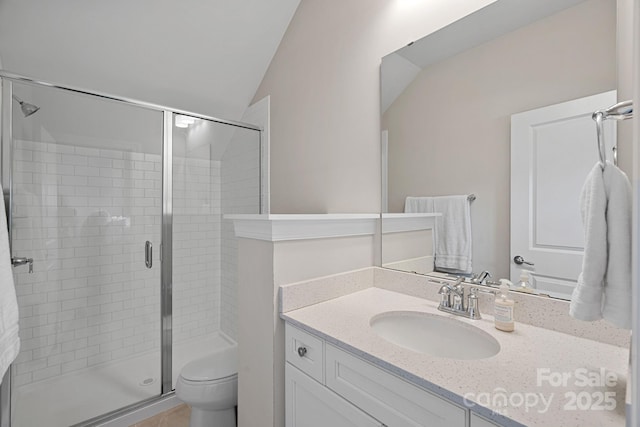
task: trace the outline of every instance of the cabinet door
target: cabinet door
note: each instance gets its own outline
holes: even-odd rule
[[[337,395],[288,363],[286,363],[285,374],[286,384],[285,388],[286,398],[286,427],[382,427],[382,424],[378,422],[359,409]]]
[[[326,386],[337,394],[388,425],[395,427],[463,427],[468,425],[468,410],[406,381],[330,344],[325,344]]]

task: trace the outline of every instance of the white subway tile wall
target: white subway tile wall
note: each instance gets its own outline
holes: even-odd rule
[[[220,162],[193,158],[174,158],[173,207],[173,342],[177,343],[190,339],[209,334],[220,329],[220,254],[221,250],[220,221],[221,216],[220,187]]]
[[[224,154],[221,167],[221,181],[222,207],[224,214],[256,214],[260,212],[260,158],[261,154],[259,132],[239,128],[235,133]],[[237,342],[237,241],[234,230],[233,221],[222,219],[222,265],[221,272],[222,276],[221,299],[221,330]]]
[[[15,385],[19,386],[159,349],[160,290],[161,160],[159,155],[78,147],[70,145],[17,141],[14,147],[14,212],[13,233],[14,255],[34,257],[34,273],[29,275],[26,268],[16,270],[22,344],[22,350],[13,368]],[[235,340],[237,306],[235,284],[237,263],[235,238],[231,221],[221,224],[223,213],[257,213],[259,209],[259,156],[258,133],[243,130],[235,135],[221,161],[186,158],[174,158],[174,230],[173,333],[174,343],[198,338],[221,329]],[[146,269],[144,263],[144,244],[147,239],[154,243],[154,268]]]
[[[13,179],[13,253],[18,256],[34,257],[34,273],[29,275],[27,267],[16,269],[22,348],[14,367],[14,382],[19,386],[153,350],[159,348],[159,268],[147,269],[144,263],[144,244],[147,239],[159,246],[161,213],[161,164],[159,155],[78,147],[60,144],[17,141],[14,146]],[[159,250],[154,253],[157,267]]]

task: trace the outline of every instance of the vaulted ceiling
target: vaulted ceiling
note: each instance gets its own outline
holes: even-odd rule
[[[255,93],[298,5],[301,0],[109,0],[0,0],[0,59],[5,70],[44,80],[141,100],[227,119],[239,119]]]

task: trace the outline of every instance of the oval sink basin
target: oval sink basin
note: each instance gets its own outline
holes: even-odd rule
[[[370,324],[374,331],[384,339],[394,344],[416,352],[424,353],[439,357],[464,360],[489,358],[497,354],[500,350],[500,345],[497,340],[487,333],[478,328],[456,320],[437,315],[418,312],[402,311],[404,312],[389,312],[376,315],[370,320]]]

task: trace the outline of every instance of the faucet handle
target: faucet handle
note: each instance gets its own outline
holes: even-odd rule
[[[481,316],[478,305],[478,293],[482,293],[491,294],[495,296],[497,293],[497,291],[483,289],[476,287],[472,287],[468,296],[467,303],[467,313],[470,318],[476,320],[481,318]]]
[[[440,289],[438,293],[441,297],[440,306],[445,308],[449,308],[451,307],[450,294],[450,287],[447,285],[443,285]]]
[[[462,294],[455,293],[453,297],[453,303],[452,308],[457,311],[465,311],[463,296]]]
[[[478,288],[471,288],[470,292],[468,296],[467,305],[467,313],[470,318],[476,320],[481,319],[481,316],[478,305],[478,295],[477,297]]]
[[[461,277],[458,277],[454,285],[453,284],[453,289],[460,294],[461,297],[464,297],[464,288],[462,284],[464,281],[464,277],[460,276]]]

